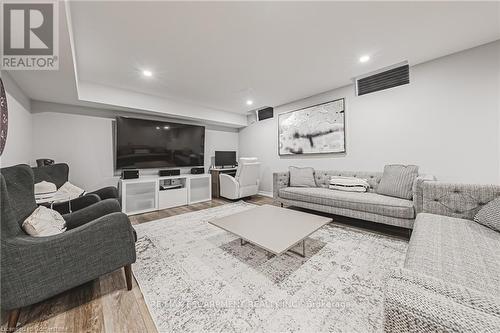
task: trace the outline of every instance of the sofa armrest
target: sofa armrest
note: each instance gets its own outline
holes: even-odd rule
[[[101,200],[108,199],[118,199],[119,197],[118,189],[114,186],[109,186],[97,190],[95,191],[89,192],[89,194],[94,194],[100,197]]]
[[[420,175],[414,180],[412,188],[413,196],[413,201],[415,209],[415,214],[422,212],[423,208],[423,188],[422,186],[424,182],[429,181],[436,181],[435,177],[431,175]]]
[[[494,332],[500,331],[500,303],[499,299],[472,289],[405,269],[399,269],[391,274],[386,284],[384,306],[384,332]]]
[[[479,209],[488,202],[500,196],[500,185],[459,184],[440,182],[423,182],[423,212],[428,213],[472,220]]]
[[[34,237],[23,235],[2,240],[2,284],[1,297],[2,307],[8,309],[22,307],[42,300],[105,274],[125,265],[135,262],[136,258],[133,229],[127,216],[122,213],[112,213],[60,234],[47,237]]]
[[[273,197],[275,200],[278,199],[279,195],[279,191],[281,188],[285,188],[289,186],[289,180],[290,176],[288,171],[284,172],[277,172],[273,173]]]
[[[222,174],[222,172],[219,176],[220,195],[229,199],[235,199],[239,198],[239,193],[240,185],[237,180],[233,177],[227,174]]]
[[[121,207],[116,199],[107,199],[98,202],[92,205],[72,213],[67,214],[63,215],[68,229],[73,229],[94,220],[106,215],[117,212],[121,212]]]
[[[70,205],[71,207],[71,211],[75,212],[81,209],[85,208],[98,202],[102,199],[97,195],[93,194],[86,194],[82,196],[68,201],[55,203],[52,205],[52,209],[55,210],[61,214],[70,214]],[[50,208],[50,203],[46,206]]]

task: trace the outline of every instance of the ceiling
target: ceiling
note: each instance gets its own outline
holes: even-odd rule
[[[349,84],[353,77],[405,60],[413,65],[500,39],[500,3],[495,2],[217,2],[71,1],[69,10],[70,20],[61,26],[72,31],[73,43],[69,42],[70,32],[62,31],[68,40],[61,42],[61,61],[66,60],[59,73],[10,72],[21,87],[28,85],[28,94],[35,99],[56,101],[59,97],[66,103],[77,103],[83,101],[140,109],[143,100],[145,110],[153,106],[147,99],[175,101],[226,115],[231,114],[246,114],[249,110],[264,106],[275,106]],[[105,87],[118,91],[132,92],[141,97],[135,100],[133,105],[120,104],[104,96],[94,98],[95,89],[82,90],[85,86]],[[40,75],[44,76],[43,83],[53,83],[56,93],[42,89],[35,83]],[[369,55],[372,59],[364,64],[357,61],[361,55]],[[141,73],[145,68],[153,72],[152,78],[144,78]],[[69,90],[58,97],[57,86]],[[252,106],[245,105],[248,98],[255,102]]]

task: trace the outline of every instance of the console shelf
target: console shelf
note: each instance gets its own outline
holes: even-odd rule
[[[210,174],[182,174],[177,176],[169,176],[165,177],[153,176],[145,176],[135,179],[120,180],[119,185],[120,197],[122,205],[122,211],[128,215],[139,214],[159,210],[211,200],[211,183]]]

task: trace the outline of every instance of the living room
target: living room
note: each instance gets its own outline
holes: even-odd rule
[[[264,331],[271,332],[499,332],[500,320],[500,2],[302,2],[28,1],[2,1],[1,133],[0,137],[2,245],[1,270],[2,329],[13,331],[192,332]]]

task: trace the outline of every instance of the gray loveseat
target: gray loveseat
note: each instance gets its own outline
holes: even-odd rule
[[[403,268],[393,273],[388,280],[385,295],[385,332],[500,332],[500,233],[473,221],[473,217],[482,206],[500,195],[500,186],[452,184],[437,182],[427,182],[422,185],[423,212],[417,215]]]
[[[413,183],[413,199],[409,200],[382,195],[375,192],[383,174],[382,172],[325,171],[315,170],[315,177],[317,187],[289,187],[289,172],[279,172],[273,174],[273,195],[275,202],[283,204],[339,215],[412,229],[416,213],[422,212],[422,183],[427,180],[435,180],[430,176],[419,176]],[[367,193],[349,192],[328,189],[331,176],[341,176],[362,178],[367,180],[371,187]]]

